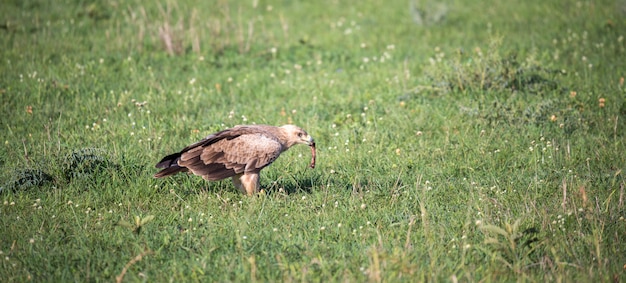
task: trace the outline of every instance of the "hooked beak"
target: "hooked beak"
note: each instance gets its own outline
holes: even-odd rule
[[[315,146],[315,142],[313,138],[309,135],[306,135],[308,136],[304,139],[306,144],[309,146],[313,146],[313,147]]]

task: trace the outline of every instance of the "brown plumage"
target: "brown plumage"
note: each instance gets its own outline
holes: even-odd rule
[[[163,169],[155,174],[155,178],[165,177],[181,172],[189,172],[201,176],[206,180],[213,181],[232,177],[233,184],[241,191],[250,195],[259,191],[259,172],[278,158],[280,154],[296,144],[304,144],[311,147],[313,156],[311,167],[315,165],[315,143],[313,138],[300,128],[292,125],[286,125],[279,127],[264,125],[243,125],[224,130],[210,135],[200,141],[185,148],[179,152],[164,157],[155,167]]]

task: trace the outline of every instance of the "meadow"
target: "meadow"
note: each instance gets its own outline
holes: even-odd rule
[[[63,1],[5,0],[0,11],[0,281],[5,282],[295,282],[548,282],[626,282],[626,210],[624,203],[626,156],[626,86],[626,1],[457,1],[286,1],[264,0],[238,1]],[[310,151],[304,146],[292,148],[261,173],[262,195],[247,197],[238,192],[229,181],[207,182],[196,176],[183,174],[164,179],[153,179],[159,159],[216,131],[241,124],[288,124],[304,127],[317,141],[317,167],[309,169]]]

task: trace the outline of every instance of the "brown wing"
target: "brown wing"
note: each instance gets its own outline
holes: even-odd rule
[[[210,135],[198,142],[186,147],[179,152],[168,155],[163,158],[157,163],[155,167],[162,169],[153,176],[156,178],[160,178],[165,177],[176,174],[182,172],[186,172],[190,171],[185,167],[181,166],[180,167],[178,163],[182,155],[187,152],[196,150],[204,146],[208,146],[223,139],[228,138],[233,138],[237,136],[236,134],[233,134],[233,129],[228,129]]]
[[[197,143],[194,147],[182,152],[178,161],[178,165],[187,169],[197,175],[199,175],[208,180],[218,180],[247,172],[257,172],[269,165],[277,158],[283,150],[281,143],[277,139],[277,138],[266,132],[254,130],[255,131],[243,131],[235,128],[236,130],[227,135],[215,140],[222,132],[215,134],[216,137],[207,137],[206,141]]]

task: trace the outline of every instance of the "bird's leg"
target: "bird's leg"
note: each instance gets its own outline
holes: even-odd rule
[[[241,178],[243,175],[244,174],[239,174],[232,177],[232,181],[235,187],[243,193],[246,193],[246,189],[244,187],[242,183]]]
[[[259,174],[257,173],[246,173],[239,178],[240,182],[248,195],[252,195],[259,192],[260,186],[260,181]]]

